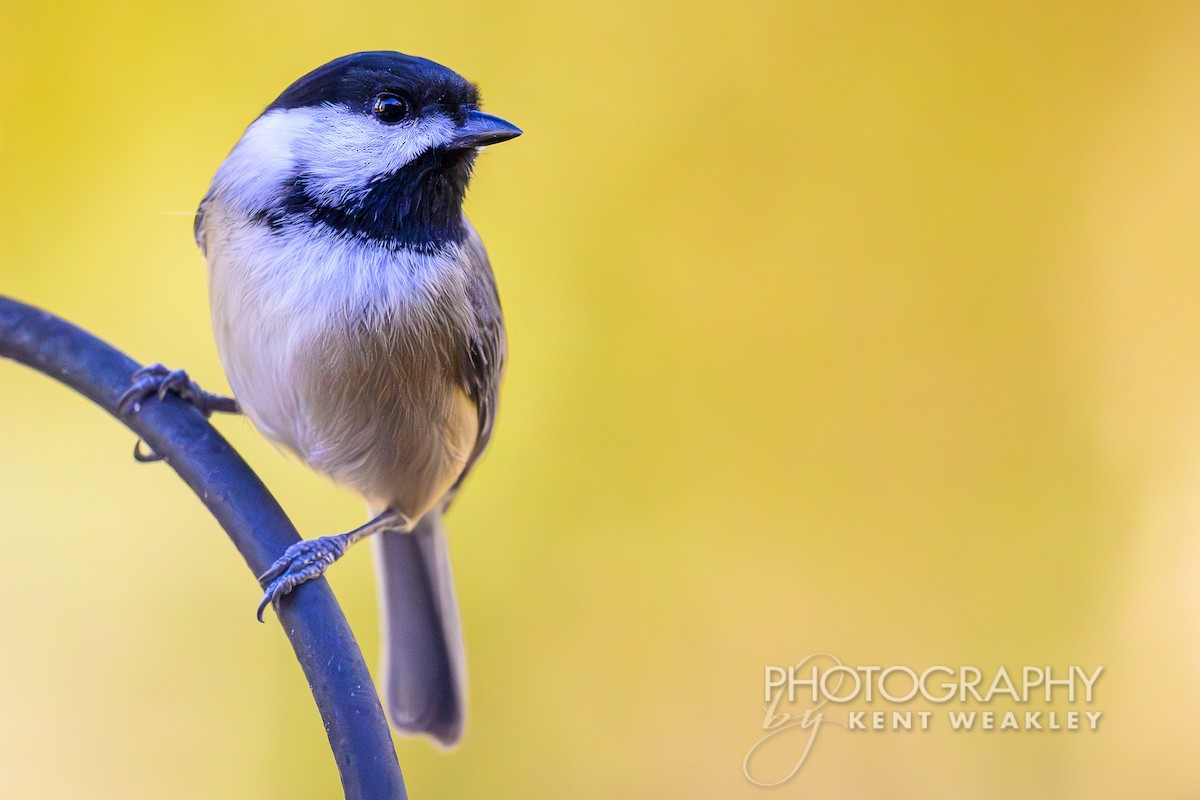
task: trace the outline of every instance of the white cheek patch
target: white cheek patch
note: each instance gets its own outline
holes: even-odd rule
[[[440,114],[409,122],[385,125],[366,115],[351,112],[341,107],[326,107],[315,109],[301,109],[296,112],[311,116],[313,122],[307,128],[300,152],[309,187],[321,199],[337,202],[352,196],[374,178],[394,172],[427,150],[449,142],[454,132],[454,123],[447,117]]]
[[[226,198],[249,210],[269,208],[281,197],[285,184],[303,172],[308,188],[315,198],[333,205],[352,200],[375,179],[399,169],[425,151],[450,142],[456,127],[450,118],[440,114],[387,126],[370,117],[341,106],[331,106],[278,110],[263,115],[250,126],[215,176],[214,187]]]
[[[279,198],[284,182],[295,176],[296,166],[293,144],[301,139],[304,127],[311,124],[311,120],[283,112],[272,112],[260,118],[250,125],[216,173],[210,193],[220,195],[226,202],[248,211],[260,210],[274,205]]]

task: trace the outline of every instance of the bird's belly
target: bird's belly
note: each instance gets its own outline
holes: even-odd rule
[[[424,330],[371,331],[342,329],[325,331],[314,343],[313,356],[293,366],[305,422],[297,449],[308,464],[357,490],[375,505],[387,504],[416,521],[450,489],[465,467],[477,438],[478,424],[475,406],[458,386],[453,365],[443,360],[444,349],[429,341]]]
[[[403,303],[384,303],[387,313],[352,311],[345,302],[311,302],[301,311],[281,294],[248,291],[225,280],[236,274],[217,268],[212,271],[213,321],[221,359],[234,393],[248,417],[264,435],[293,452],[313,468],[364,495],[373,507],[392,507],[415,521],[443,497],[467,465],[478,435],[478,416],[474,404],[460,387],[457,361],[463,349],[454,332],[462,327],[439,311],[436,301],[422,307],[405,307]]]

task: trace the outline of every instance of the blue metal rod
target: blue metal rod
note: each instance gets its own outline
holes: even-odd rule
[[[128,426],[174,469],[221,524],[255,576],[262,574],[283,551],[301,537],[259,478],[198,410],[171,394],[162,402],[142,402],[140,411],[126,416],[117,412],[117,402],[140,365],[121,352],[83,330],[47,312],[0,296],[0,355],[37,370],[79,392]],[[300,585],[281,605],[279,618],[306,676],[322,718],[348,800],[375,800],[407,797],[392,739],[373,683],[355,639],[327,581],[323,578]]]

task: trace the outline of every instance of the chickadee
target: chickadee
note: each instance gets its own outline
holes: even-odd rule
[[[212,321],[220,357],[240,410],[270,439],[367,500],[371,521],[350,532],[294,544],[261,579],[267,588],[259,609],[321,573],[353,543],[373,535],[386,644],[382,677],[385,706],[396,728],[453,745],[463,732],[465,691],[464,654],[442,515],[487,445],[492,432],[505,358],[505,332],[494,280],[483,244],[461,208],[478,149],[522,134],[516,126],[479,110],[478,89],[454,72],[426,59],[384,51],[358,53],[334,60],[294,82],[251,124],[219,169],[196,214],[195,237],[208,262]],[[200,390],[183,373],[156,366],[139,372],[126,402],[174,389],[207,411],[230,410],[228,402]]]

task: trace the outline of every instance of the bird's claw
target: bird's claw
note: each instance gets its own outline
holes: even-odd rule
[[[140,403],[155,395],[161,402],[171,391],[198,409],[206,418],[214,412],[210,402],[211,396],[190,379],[185,370],[180,369],[172,370],[159,363],[155,363],[141,368],[134,373],[131,385],[118,401],[118,409],[123,413],[140,410]]]
[[[161,401],[165,399],[168,393],[173,393],[200,411],[206,419],[215,412],[240,413],[240,406],[235,399],[210,393],[200,388],[182,369],[171,370],[158,362],[138,369],[131,378],[131,385],[118,400],[117,406],[120,413],[125,414],[139,411],[143,401],[155,396]],[[152,451],[142,451],[140,439],[134,446],[134,459],[147,464],[164,459]]]
[[[153,463],[164,460],[165,457],[156,453],[152,450],[142,450],[143,441],[139,438],[135,443],[133,454],[134,459],[140,463]]]
[[[321,576],[330,565],[344,554],[349,545],[348,535],[343,534],[300,541],[288,548],[283,555],[272,564],[270,568],[259,577],[259,581],[264,587],[264,594],[257,609],[257,619],[262,623],[264,610],[269,603],[277,607],[280,599],[301,584]]]

